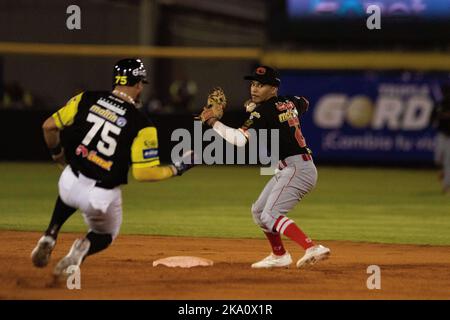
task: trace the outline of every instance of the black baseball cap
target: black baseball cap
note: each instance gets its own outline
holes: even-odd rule
[[[274,69],[270,67],[266,66],[259,66],[257,67],[256,67],[252,74],[244,77],[245,80],[252,80],[257,81],[263,84],[266,84],[278,87],[281,83],[278,72]]]

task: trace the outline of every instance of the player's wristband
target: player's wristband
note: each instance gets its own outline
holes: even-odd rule
[[[60,145],[59,143],[56,147],[50,148],[49,149],[50,153],[52,156],[59,155],[62,151],[61,143]]]

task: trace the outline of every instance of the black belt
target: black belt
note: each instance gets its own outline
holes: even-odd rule
[[[304,160],[302,161],[312,161],[312,156],[309,154],[299,154],[298,156]],[[281,170],[288,166],[285,160],[280,160],[278,167],[279,170]]]
[[[100,181],[96,181],[95,186],[100,188],[109,189],[113,189],[118,185],[112,185],[111,183],[107,183]],[[79,177],[80,172],[77,170],[71,167],[72,171],[76,177]],[[85,176],[90,179],[94,180],[96,179],[93,179],[83,174]]]

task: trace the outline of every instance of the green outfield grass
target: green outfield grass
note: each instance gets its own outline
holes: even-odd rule
[[[301,202],[289,215],[314,239],[327,240],[346,240],[391,243],[406,243],[450,245],[450,198],[441,195],[435,170],[319,167],[319,180],[316,189]],[[260,230],[253,224],[250,207],[270,177],[260,175],[257,167],[202,166],[193,169],[184,176],[157,183],[139,183],[130,179],[130,184],[123,188],[124,206],[124,219],[121,234],[139,234],[236,238],[234,237],[255,238],[262,237]],[[55,165],[48,163],[10,163],[0,162],[0,229],[41,231],[46,229],[57,193],[57,180],[60,172]],[[64,227],[63,231],[86,231],[81,215],[76,213]]]

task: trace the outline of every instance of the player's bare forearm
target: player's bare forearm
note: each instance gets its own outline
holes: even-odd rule
[[[57,126],[53,117],[49,117],[43,124],[42,126],[44,138],[53,160],[61,166],[59,167],[64,167],[66,164],[64,152],[60,144],[60,130]]]
[[[54,148],[60,144],[60,131],[58,127],[56,125],[55,121],[52,117],[48,117],[42,126],[44,138],[47,145],[48,149]]]

